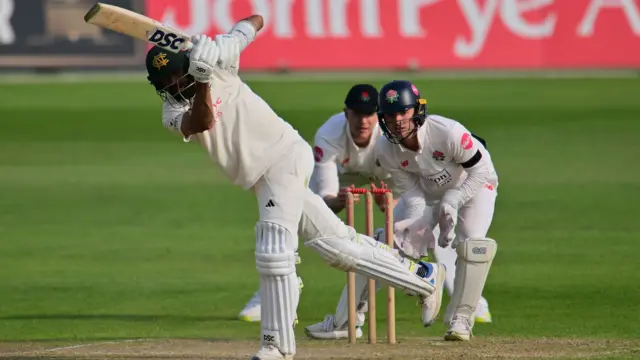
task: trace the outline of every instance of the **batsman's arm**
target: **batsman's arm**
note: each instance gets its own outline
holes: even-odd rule
[[[186,140],[192,135],[211,129],[213,127],[214,123],[213,105],[210,93],[210,83],[195,82],[196,91],[193,104],[190,110],[183,115],[181,126],[181,130]]]
[[[255,38],[258,32],[262,29],[264,25],[264,21],[262,15],[252,15],[248,17],[243,19],[236,23],[229,33],[231,35],[239,42],[240,46],[240,51],[243,51]]]

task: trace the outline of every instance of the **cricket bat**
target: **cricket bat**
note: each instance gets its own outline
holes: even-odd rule
[[[91,24],[123,34],[139,40],[145,41],[171,52],[177,53],[183,50],[189,50],[194,46],[190,41],[190,36],[176,29],[174,29],[144,15],[117,6],[101,3],[96,3],[86,14],[84,17],[85,22]]]

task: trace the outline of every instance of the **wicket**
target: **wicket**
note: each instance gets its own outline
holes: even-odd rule
[[[347,194],[347,203],[346,207],[347,217],[347,225],[355,228],[354,221],[354,194],[365,194],[365,235],[372,237],[374,232],[373,215],[373,194],[385,194],[385,242],[389,247],[394,247],[394,241],[393,236],[394,232],[393,215],[393,198],[392,191],[387,189],[350,188]],[[356,310],[355,287],[355,274],[352,270],[347,272],[348,312],[348,336],[350,344],[356,344]],[[376,289],[375,279],[368,279],[368,341],[371,345],[376,343]],[[389,286],[387,296],[387,339],[389,344],[396,344],[395,317],[395,295],[394,288]]]

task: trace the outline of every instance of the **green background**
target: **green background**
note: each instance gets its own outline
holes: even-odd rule
[[[161,101],[142,79],[128,82],[2,84],[0,95],[0,341],[35,340],[81,340],[170,337],[258,340],[260,324],[239,322],[235,317],[259,285],[253,254],[256,207],[253,195],[233,186],[216,170],[200,147],[184,143],[161,125]],[[476,336],[539,337],[594,337],[633,338],[638,336],[640,285],[638,253],[640,236],[636,219],[640,213],[639,116],[640,79],[545,79],[443,80],[434,79],[415,82],[428,99],[430,112],[456,119],[486,139],[500,177],[496,213],[489,234],[500,246],[485,291],[495,323],[476,325]],[[351,81],[280,81],[276,79],[247,82],[308,140],[329,116],[339,111]],[[319,321],[334,310],[346,276],[322,263],[320,256],[301,246],[302,263],[298,269],[305,283],[299,309],[301,338],[303,327]],[[445,330],[442,324],[426,329],[421,326],[415,299],[397,293],[397,337],[441,336]],[[384,334],[383,294],[378,294],[379,336]],[[377,87],[392,78],[373,81]]]

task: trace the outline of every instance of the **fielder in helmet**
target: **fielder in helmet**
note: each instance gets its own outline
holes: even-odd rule
[[[445,335],[445,340],[470,340],[474,322],[491,322],[487,301],[481,296],[497,246],[495,241],[486,237],[492,221],[497,193],[498,177],[485,143],[456,120],[427,113],[427,102],[421,95],[417,87],[409,81],[397,80],[384,85],[379,92],[379,124],[385,136],[376,146],[376,156],[381,167],[392,174],[397,190],[403,193],[400,202],[405,202],[409,213],[404,216],[408,219],[415,219],[414,227],[426,229],[424,240],[433,251],[437,261],[446,265],[447,269],[446,287],[451,299],[443,320],[450,327]]]

